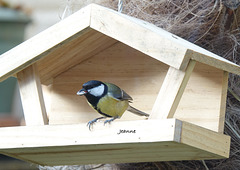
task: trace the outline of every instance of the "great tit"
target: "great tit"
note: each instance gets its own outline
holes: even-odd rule
[[[99,113],[104,116],[92,120],[88,122],[87,126],[88,126],[91,131],[92,126],[97,120],[109,117],[111,117],[111,119],[105,121],[104,124],[109,123],[122,116],[125,111],[127,110],[131,112],[140,116],[144,116],[148,117],[150,115],[148,114],[143,112],[129,105],[129,103],[133,100],[131,96],[128,95],[125,91],[121,89],[117,86],[111,83],[102,82],[97,80],[92,80],[87,82],[82,85],[82,89],[77,92],[77,95],[81,96],[83,95],[85,96],[87,100],[89,105],[92,107]]]

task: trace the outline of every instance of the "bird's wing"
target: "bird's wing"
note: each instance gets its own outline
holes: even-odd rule
[[[109,83],[104,83],[107,85],[108,89],[108,95],[114,98],[114,99],[121,100],[126,100],[131,101],[132,99],[132,97],[125,92],[125,91],[121,89],[117,86],[113,84]]]

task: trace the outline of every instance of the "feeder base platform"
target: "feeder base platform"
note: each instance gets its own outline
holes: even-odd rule
[[[162,161],[194,160],[217,159],[227,158],[229,156],[230,144],[230,137],[186,122],[175,119],[167,119],[163,120],[147,120],[125,121],[118,120],[104,126],[102,122],[97,122],[90,132],[86,124],[64,125],[25,126],[0,128],[1,143],[0,144],[0,153],[26,161],[42,165],[54,166],[59,165],[73,165],[88,164],[111,163],[149,162]]]

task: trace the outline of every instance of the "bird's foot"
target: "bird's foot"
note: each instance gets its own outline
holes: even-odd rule
[[[118,118],[119,117],[112,117],[114,118],[104,121],[104,125],[108,123],[110,124],[111,122]]]
[[[100,117],[95,119],[94,119],[88,122],[87,125],[90,131],[93,129],[93,124],[99,120],[100,119],[106,118],[104,117]]]

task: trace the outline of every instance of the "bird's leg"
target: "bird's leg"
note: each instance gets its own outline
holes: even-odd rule
[[[111,119],[104,121],[104,126],[106,123],[110,123],[109,124],[116,119],[120,117],[119,116],[115,116],[117,117],[114,117]]]
[[[87,125],[87,127],[88,125],[90,132],[93,127],[93,124],[99,120],[100,119],[107,118],[105,117],[101,117],[94,119],[88,122]]]

